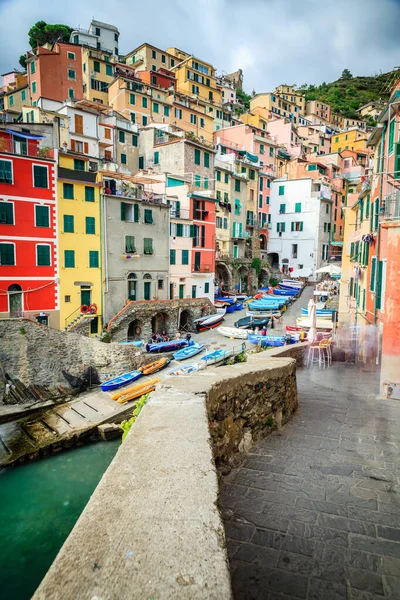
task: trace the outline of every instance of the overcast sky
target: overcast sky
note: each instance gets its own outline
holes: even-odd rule
[[[0,60],[1,74],[18,66],[18,57],[28,49],[27,31],[38,20],[87,28],[92,17],[116,25],[120,31],[120,53],[126,53],[146,41],[163,49],[173,45],[210,62],[220,71],[230,72],[242,67],[244,74],[244,88],[248,91],[268,91],[280,83],[296,84],[329,82],[338,78],[344,68],[349,68],[353,74],[366,75],[388,71],[400,64],[400,0],[0,0],[1,46]]]

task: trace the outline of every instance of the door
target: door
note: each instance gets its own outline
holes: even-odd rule
[[[82,288],[81,286],[81,306],[86,305],[86,306],[90,306],[91,302],[91,292],[90,288]]]
[[[151,282],[144,282],[144,299],[146,300],[150,300],[151,298]]]
[[[137,281],[132,279],[128,279],[128,297],[130,301],[136,301],[137,283]]]
[[[182,299],[184,298],[185,290],[185,286],[184,284],[180,284],[179,287],[179,298]]]
[[[9,308],[10,316],[15,316],[22,315],[22,290],[21,286],[17,284],[12,284],[14,285],[9,286],[8,290],[9,296]]]
[[[195,259],[194,266],[194,270],[198,272],[199,270],[200,272],[201,257],[201,253],[199,252],[195,252]]]
[[[197,287],[196,285],[192,285],[192,298],[196,298],[196,287]]]
[[[90,334],[94,335],[98,333],[98,317],[94,317],[90,322]]]
[[[169,295],[170,299],[173,299],[174,295],[174,284],[172,283],[170,283],[170,291]]]

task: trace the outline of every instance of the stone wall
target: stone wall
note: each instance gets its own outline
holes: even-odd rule
[[[197,298],[195,299],[184,299],[145,301],[130,302],[117,316],[114,320],[110,321],[108,329],[112,336],[113,341],[127,341],[130,323],[135,323],[140,329],[140,333],[133,337],[147,341],[151,337],[152,331],[152,319],[159,317],[159,323],[157,330],[165,329],[170,335],[174,335],[178,329],[180,317],[185,310],[189,318],[188,329],[193,330],[193,320],[204,315],[215,313],[215,309],[208,298]],[[161,319],[164,314],[168,320]]]
[[[127,346],[120,346],[114,343],[108,344],[70,332],[65,332],[42,326],[25,319],[0,320],[0,363],[3,373],[7,373],[12,379],[19,379],[24,385],[29,386],[35,385],[53,387],[60,386],[69,387],[61,371],[66,370],[73,375],[80,376],[87,367],[92,367],[96,370],[101,381],[133,369],[143,361],[142,356],[136,356],[138,349]],[[4,388],[4,381],[0,375],[0,399]]]
[[[217,464],[230,463],[237,452],[246,450],[257,438],[285,422],[297,406],[294,359],[276,358],[261,353],[250,356],[247,363],[207,369],[192,377],[182,377],[166,381],[152,394],[41,584],[32,600],[69,600],[73,598],[159,598],[179,600],[232,600],[224,531],[218,508],[218,485],[212,450]]]
[[[302,342],[282,347],[273,348],[267,351],[269,356],[276,357],[290,357],[295,359],[297,367],[302,367],[305,365],[309,346],[310,346],[310,342]]]

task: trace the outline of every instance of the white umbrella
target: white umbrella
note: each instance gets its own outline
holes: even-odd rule
[[[311,326],[307,335],[307,340],[313,343],[317,338],[317,334],[316,321],[317,317],[316,312],[316,305],[313,299],[311,298],[308,304],[308,318],[311,324]]]
[[[326,266],[325,266],[315,270],[315,273],[327,273],[331,275],[335,274],[336,275],[341,275],[341,268],[336,265],[331,264]]]

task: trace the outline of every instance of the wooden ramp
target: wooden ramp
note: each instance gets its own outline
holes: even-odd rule
[[[81,395],[75,400],[54,407],[38,415],[22,418],[9,423],[0,424],[0,466],[15,464],[39,458],[72,447],[97,434],[98,425],[109,422],[119,422],[133,410],[136,400],[121,405],[111,400],[109,394],[98,389]]]

